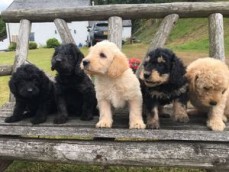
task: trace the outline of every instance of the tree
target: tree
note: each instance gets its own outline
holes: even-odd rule
[[[4,21],[3,21],[1,17],[0,18],[0,41],[6,38],[7,35],[6,30],[6,25]]]

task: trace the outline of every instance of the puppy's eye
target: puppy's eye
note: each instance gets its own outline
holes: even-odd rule
[[[226,90],[225,88],[222,92],[222,94],[224,94]]]
[[[210,89],[210,87],[204,87],[202,88],[206,91],[209,91]]]
[[[100,53],[100,57],[102,58],[106,58],[106,55],[104,53]]]

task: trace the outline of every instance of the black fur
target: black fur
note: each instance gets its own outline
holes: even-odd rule
[[[45,122],[48,114],[55,112],[54,88],[54,84],[44,73],[44,72],[39,69],[35,66],[31,64],[27,64],[19,67],[16,71],[12,76],[9,82],[9,86],[10,90],[13,94],[15,96],[16,102],[12,116],[5,119],[5,122],[9,123],[19,121],[25,118],[32,116],[31,123],[36,124],[40,123]]]
[[[148,53],[148,60],[144,62],[144,73],[151,74],[153,70],[158,72],[160,75],[165,74],[169,74],[169,77],[167,81],[161,84],[150,87],[149,84],[147,87],[146,83],[147,79],[145,74],[142,81],[140,81],[143,94],[143,99],[144,105],[146,109],[147,114],[151,114],[150,113],[154,107],[159,107],[172,102],[173,100],[177,100],[186,107],[187,101],[187,80],[185,76],[186,71],[185,67],[180,59],[170,50],[168,49],[158,48]],[[162,57],[164,61],[163,63],[159,63],[158,61],[158,57],[160,58]],[[163,96],[157,96],[156,93],[161,95]],[[178,91],[182,89],[182,91]]]
[[[95,91],[94,86],[91,80],[84,72],[80,67],[80,64],[84,56],[76,46],[75,44],[69,44],[60,45],[60,46],[56,48],[54,54],[52,58],[52,70],[56,70],[57,72],[55,88],[55,92],[58,110],[58,115],[54,122],[55,123],[65,123],[69,115],[80,116],[80,120],[93,120],[93,115],[98,113],[96,108],[97,102],[95,95]]]

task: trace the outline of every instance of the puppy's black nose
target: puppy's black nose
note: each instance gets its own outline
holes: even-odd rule
[[[83,60],[83,66],[87,66],[90,62],[91,61],[85,60]]]
[[[150,73],[144,73],[144,78],[146,79],[150,77]]]
[[[213,106],[217,105],[217,102],[215,101],[210,101],[209,104]]]

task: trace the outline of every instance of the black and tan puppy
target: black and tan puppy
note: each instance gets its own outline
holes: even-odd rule
[[[176,55],[169,49],[158,48],[148,53],[147,57],[144,62],[144,66],[142,74],[140,78],[142,80],[141,82],[143,94],[143,100],[147,115],[147,128],[160,128],[159,119],[159,115],[162,111],[163,106],[172,102],[173,102],[173,116],[176,121],[185,122],[189,120],[186,110],[187,98],[187,80],[185,76],[186,71],[184,66],[180,59],[176,57]]]
[[[54,54],[52,58],[52,70],[56,70],[57,72],[55,88],[55,94],[57,103],[58,111],[58,115],[54,121],[54,123],[65,123],[68,117],[68,115],[79,116],[81,120],[93,120],[93,115],[97,113],[96,111],[97,99],[96,101],[94,86],[90,78],[85,74],[83,70],[80,69],[80,64],[84,56],[76,46],[75,44],[69,44],[60,45],[60,46],[56,48]]]
[[[5,122],[9,123],[16,122],[28,117],[34,117],[31,119],[31,123],[36,124],[41,123],[46,121],[47,114],[52,113],[56,111],[54,96],[54,84],[44,73],[44,72],[39,69],[35,66],[30,64],[26,64],[19,67],[16,71],[12,76],[9,82],[9,86],[10,90],[13,94],[15,96],[16,102],[13,113],[13,115],[5,119]]]

